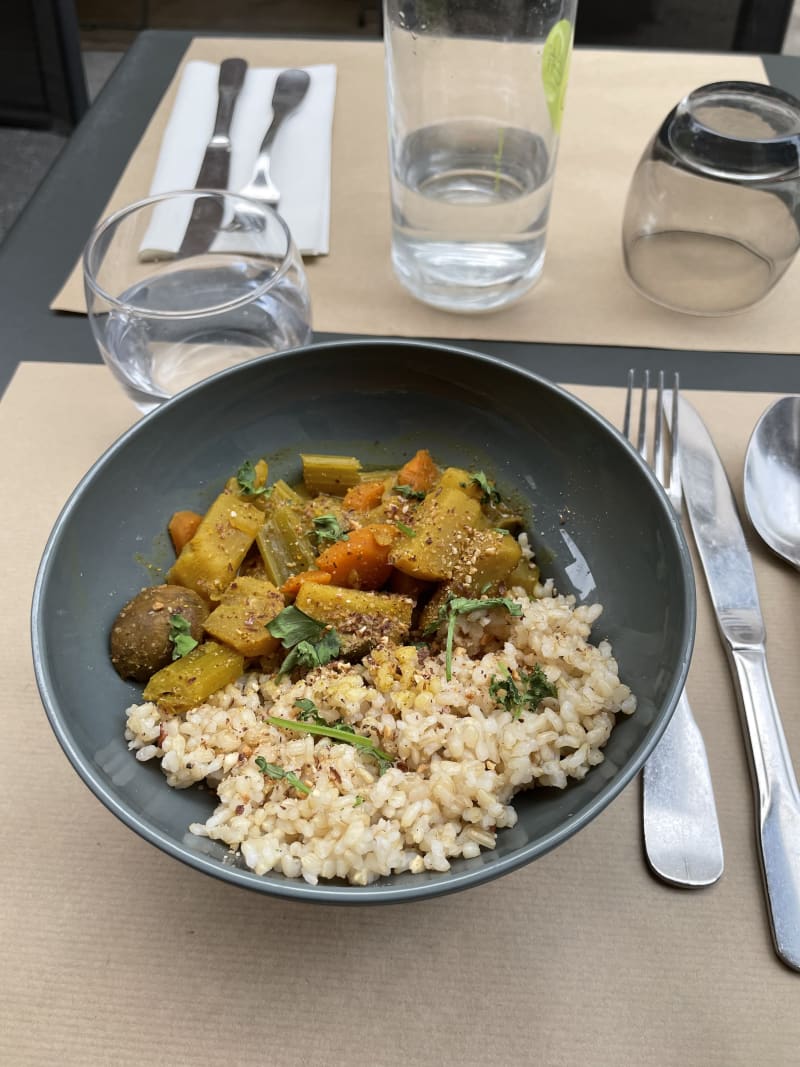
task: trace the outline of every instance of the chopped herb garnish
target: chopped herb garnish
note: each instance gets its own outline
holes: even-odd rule
[[[357,795],[354,799],[353,807],[358,807],[364,803],[364,796]]]
[[[519,686],[506,665],[501,665],[501,677],[493,676],[489,685],[489,692],[493,699],[516,719],[525,710],[534,711],[545,698],[557,698],[557,688],[548,680],[541,666],[536,664],[532,672],[527,673],[523,671],[518,671]]]
[[[173,646],[172,657],[173,661],[181,658],[194,649],[198,644],[191,634],[191,627],[189,622],[182,614],[176,613],[170,616],[170,625],[168,637]]]
[[[256,471],[252,462],[248,459],[241,465],[236,474],[236,478],[240,493],[245,496],[256,497],[263,496],[268,497],[272,492],[272,487],[265,486],[256,486],[255,482],[256,476]]]
[[[398,494],[403,496],[407,499],[414,500],[423,500],[427,494],[424,491],[416,490],[411,486],[406,484],[397,484],[393,486],[393,491]]]
[[[340,643],[337,631],[312,618],[291,604],[283,610],[265,626],[272,636],[281,640],[283,647],[289,651],[278,673],[278,678],[289,673],[296,668],[310,669],[325,665],[340,654]]]
[[[311,699],[302,698],[295,701],[294,707],[299,709],[298,719],[302,721],[312,721],[322,725],[327,725],[327,722],[319,714],[318,708]]]
[[[291,604],[282,610],[276,617],[266,624],[266,628],[273,637],[280,639],[286,650],[303,641],[314,641],[320,638],[324,629],[324,625]]]
[[[473,599],[461,597],[452,597],[445,604],[441,605],[436,619],[423,631],[423,637],[432,633],[446,620],[448,624],[446,642],[446,678],[449,682],[452,677],[452,656],[454,633],[456,620],[459,615],[494,607],[504,607],[512,616],[519,617],[522,613],[522,608],[517,602],[505,597],[488,597],[480,599]]]
[[[343,540],[348,540],[348,534],[343,528],[334,514],[324,514],[313,518],[314,533],[319,547],[325,544],[331,544]]]
[[[396,525],[406,536],[411,537],[416,537],[418,533],[414,529],[407,525],[401,522],[397,522]]]
[[[291,786],[297,790],[307,795],[313,791],[302,782],[294,772],[288,771],[278,765],[268,763],[263,757],[259,756],[254,760],[260,771],[274,780],[284,780]]]
[[[264,720],[276,727],[328,737],[341,743],[349,744],[357,748],[366,755],[372,756],[378,762],[381,775],[394,763],[394,757],[377,747],[371,739],[357,733],[343,724],[330,725],[298,720],[291,720],[267,715]]]
[[[481,503],[485,505],[495,505],[499,504],[501,500],[501,496],[494,483],[489,480],[483,471],[477,471],[471,478],[471,482],[476,483],[482,491],[482,496]]]

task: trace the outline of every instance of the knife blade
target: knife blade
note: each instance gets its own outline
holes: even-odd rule
[[[777,955],[789,966],[800,971],[800,793],[769,676],[766,658],[766,635],[753,568],[735,501],[722,462],[706,427],[693,405],[682,396],[679,401],[679,452],[687,511],[719,627],[736,683],[743,730],[748,745],[756,805],[756,825],[760,859],[772,935]],[[665,393],[663,404],[668,417],[671,400]]]
[[[237,99],[241,90],[248,65],[245,60],[238,58],[227,58],[220,65],[218,84],[218,102],[213,133],[205,152],[195,185],[196,189],[227,189],[231,150],[230,129]],[[221,223],[224,211],[223,203],[219,200],[199,196],[195,201],[179,253],[182,257],[199,254],[208,250]]]

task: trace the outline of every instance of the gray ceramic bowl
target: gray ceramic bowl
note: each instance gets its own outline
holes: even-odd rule
[[[419,899],[472,886],[520,867],[566,840],[605,808],[641,768],[667,723],[687,673],[695,622],[693,574],[678,521],[648,469],[624,439],[597,414],[549,382],[488,357],[447,347],[407,342],[366,341],[319,345],[242,365],[190,389],[140,421],[101,457],[76,489],[57,522],[44,554],[35,588],[32,623],[35,672],[50,723],[73,766],[97,797],[131,828],[158,847],[202,871],[260,892],[313,901],[363,903]],[[231,862],[223,845],[189,834],[189,823],[207,818],[214,800],[209,791],[169,789],[155,761],[141,765],[128,751],[123,737],[124,710],[141,692],[118,678],[107,657],[108,631],[119,608],[142,587],[159,579],[146,568],[170,563],[165,521],[176,508],[202,509],[244,457],[268,456],[272,476],[299,477],[298,451],[348,452],[373,465],[398,463],[424,445],[441,461],[486,469],[504,490],[530,504],[529,530],[545,571],[561,590],[606,606],[596,634],[611,639],[621,675],[638,696],[638,712],[619,722],[605,750],[606,761],[563,791],[544,789],[518,797],[518,825],[500,832],[496,849],[471,860],[455,861],[450,872],[395,876],[364,888],[329,883],[313,886],[275,874],[261,877]]]

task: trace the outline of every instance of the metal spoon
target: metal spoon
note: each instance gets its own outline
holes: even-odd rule
[[[774,552],[800,570],[800,396],[788,396],[780,399],[771,405],[761,417],[754,430],[747,448],[744,473],[744,495],[747,512],[758,534]]]
[[[270,178],[270,158],[272,146],[280,126],[285,118],[299,106],[307,93],[310,83],[310,77],[307,72],[299,69],[289,69],[281,72],[276,80],[272,101],[273,118],[261,144],[251,180],[240,192],[243,196],[251,198],[274,207],[278,205],[280,198],[280,192]]]

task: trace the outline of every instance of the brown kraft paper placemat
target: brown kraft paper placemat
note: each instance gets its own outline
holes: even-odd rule
[[[332,160],[331,255],[307,262],[315,330],[382,335],[628,345],[696,350],[797,352],[795,308],[800,292],[800,266],[794,265],[763,305],[734,317],[702,318],[666,311],[638,295],[625,279],[621,256],[621,220],[629,182],[643,149],[669,110],[692,88],[717,80],[766,81],[761,60],[751,55],[577,50],[573,57],[543,277],[533,291],[508,309],[481,316],[457,316],[426,307],[408,295],[395,279],[390,264],[390,219],[383,53],[381,43],[305,40],[194,39],[183,61],[240,55],[254,65],[284,66],[334,62],[338,69]],[[147,194],[183,63],[128,165],[103,216]],[[59,310],[86,312],[79,263],[50,307]]]
[[[485,1063],[662,1067],[795,1064],[800,1036],[800,977],[780,964],[771,948],[754,840],[753,802],[734,694],[702,579],[699,583],[699,627],[688,692],[708,744],[726,854],[726,872],[718,886],[695,892],[671,890],[648,875],[642,853],[638,783],[632,784],[597,820],[555,851],[497,882],[430,902],[366,908],[296,904],[245,892],[185,867],[146,843],[117,821],[84,787],[58,747],[37,696],[30,657],[28,611],[36,566],[52,523],[76,481],[137,414],[103,366],[22,364],[0,405],[3,500],[15,502],[1,528],[6,587],[0,639],[5,696],[1,706],[5,758],[0,821],[4,840],[2,940],[6,962],[0,981],[0,1062],[5,1064],[166,1065],[213,1063],[365,1067],[435,1063],[482,1067]],[[772,677],[795,762],[800,758],[798,577],[750,540],[767,626]],[[738,488],[749,430],[772,398],[765,394],[693,393]],[[577,388],[573,390],[618,424],[625,398],[622,389]]]

